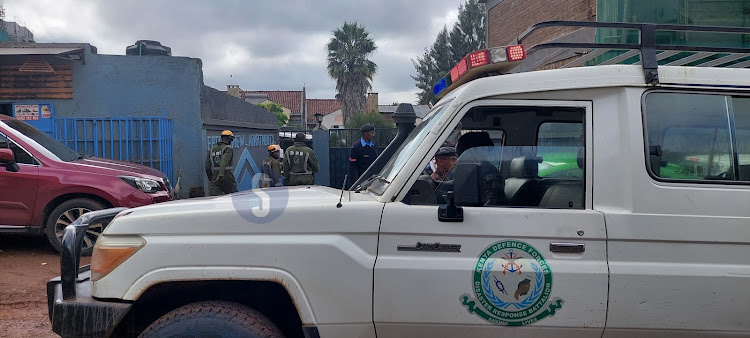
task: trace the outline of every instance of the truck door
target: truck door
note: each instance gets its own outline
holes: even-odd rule
[[[622,116],[596,120],[608,134],[632,135],[632,138],[615,138],[596,150],[629,149],[617,155],[619,160],[597,162],[597,171],[607,175],[596,178],[609,183],[608,187],[597,184],[595,195],[613,205],[597,205],[605,214],[608,227],[609,262],[611,271],[609,312],[605,337],[734,337],[750,335],[750,322],[747,318],[750,306],[750,211],[750,97],[716,92],[652,90],[645,93],[634,92],[631,97],[642,96],[643,100],[627,100],[633,103],[630,110],[619,110]],[[607,126],[607,119],[622,122]],[[617,204],[629,206],[617,209]]]
[[[502,337],[534,337],[562,332],[578,337],[601,337],[606,319],[608,282],[604,216],[592,209],[591,102],[527,101],[490,100],[467,105],[448,126],[432,153],[425,156],[424,165],[436,153],[450,155],[450,146],[456,145],[456,158],[438,156],[430,167],[422,166],[413,173],[410,188],[402,200],[386,204],[382,220],[374,280],[374,320],[378,336]],[[439,217],[439,206],[449,204],[450,196],[463,205],[461,215],[448,212]],[[479,187],[466,187],[465,168],[473,168],[478,177]],[[445,173],[452,160],[457,163]]]
[[[0,166],[0,227],[5,226],[26,226],[30,225],[34,210],[36,201],[38,182],[38,167],[32,156],[14,142],[0,132],[0,148],[9,148],[13,150],[16,160],[20,169],[18,172],[7,171],[4,166]]]

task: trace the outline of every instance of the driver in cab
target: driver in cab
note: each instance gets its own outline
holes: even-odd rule
[[[446,146],[439,148],[435,155],[435,170],[430,174],[430,178],[433,184],[433,188],[437,189],[440,184],[447,179],[447,177],[454,165],[456,164],[458,156],[455,148]]]
[[[434,204],[443,202],[441,197],[436,194],[443,186],[444,181],[448,185],[452,185],[452,182],[449,183],[449,174],[456,163],[458,158],[456,150],[454,147],[445,146],[438,149],[434,157],[435,162],[434,169],[431,173],[427,174],[426,169],[424,174],[420,176],[411,190],[405,202],[409,204]]]

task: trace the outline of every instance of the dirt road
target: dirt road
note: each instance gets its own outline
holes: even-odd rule
[[[39,236],[25,236],[0,234],[0,337],[59,337],[51,331],[51,327],[48,317],[46,297],[46,281],[60,274],[60,262],[59,255],[48,245],[45,237]],[[89,258],[84,258],[81,264],[88,264]]]

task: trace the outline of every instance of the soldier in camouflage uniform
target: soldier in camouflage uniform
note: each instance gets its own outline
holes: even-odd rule
[[[233,151],[231,144],[234,139],[233,133],[228,130],[224,130],[221,134],[221,141],[212,147],[207,155],[205,163],[205,170],[210,182],[209,196],[215,196],[238,192],[238,187],[232,171]]]
[[[278,187],[282,186],[282,169],[280,159],[279,161],[281,146],[273,144],[268,147],[269,156],[264,160],[262,164],[263,182],[263,187]]]
[[[303,185],[310,185],[314,184],[314,175],[319,169],[318,161],[312,149],[305,145],[305,133],[297,133],[295,136],[295,143],[285,151],[284,160],[284,175],[288,186]]]

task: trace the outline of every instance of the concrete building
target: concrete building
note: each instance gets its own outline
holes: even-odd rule
[[[0,38],[0,42],[6,41],[9,42],[34,42],[34,35],[29,29],[14,22],[6,21],[0,19]],[[4,32],[5,34],[1,33]]]
[[[87,44],[0,43],[0,78],[6,79],[14,85],[0,87],[0,114],[13,115],[15,105],[46,105],[53,113],[46,118],[52,123],[55,119],[68,117],[105,119],[118,117],[131,118],[162,116],[173,121],[173,145],[174,173],[169,173],[174,184],[180,171],[181,197],[187,197],[190,192],[195,196],[207,191],[208,183],[203,167],[208,146],[216,142],[222,129],[231,129],[235,134],[235,173],[243,190],[252,188],[252,177],[259,172],[260,163],[267,155],[267,145],[275,143],[278,132],[277,117],[263,109],[204,85],[201,59],[185,57],[105,55],[98,54],[95,47]]]

